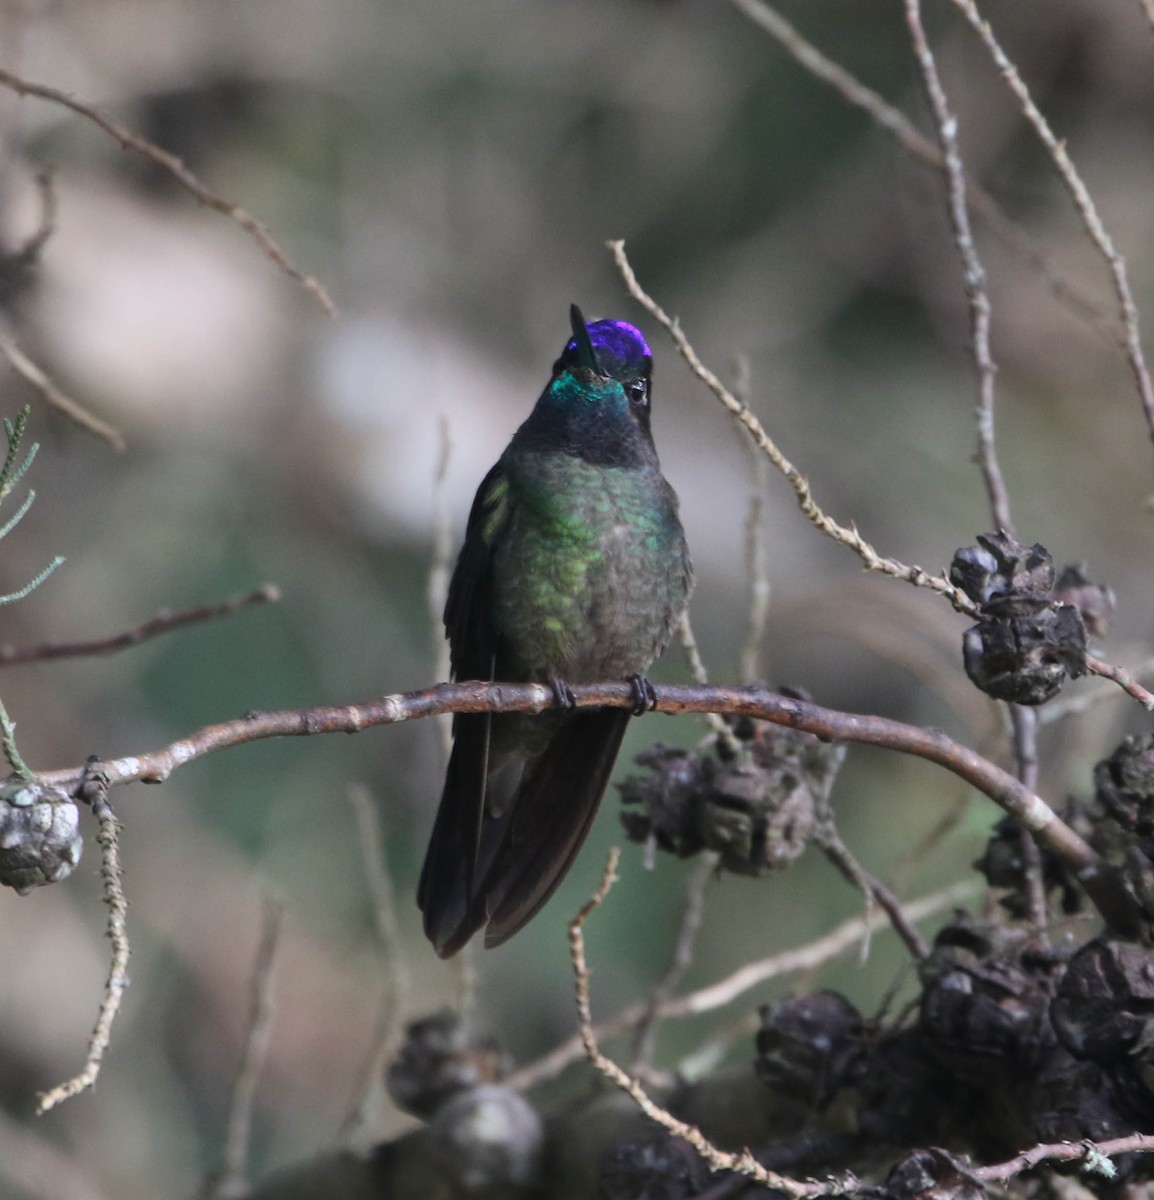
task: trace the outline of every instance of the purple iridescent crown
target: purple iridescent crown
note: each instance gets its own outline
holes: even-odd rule
[[[644,361],[652,357],[651,350],[641,332],[634,326],[624,321],[609,319],[588,322],[587,327],[599,364],[610,376],[616,376],[623,371],[636,370],[641,367]],[[576,351],[575,341],[571,339],[566,348],[567,353]]]

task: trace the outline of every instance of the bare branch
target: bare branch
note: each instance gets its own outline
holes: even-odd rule
[[[315,277],[302,271],[291,263],[266,226],[242,207],[221,197],[206,186],[181,159],[121,125],[101,110],[58,89],[29,81],[4,69],[0,69],[0,84],[23,97],[32,96],[58,104],[87,119],[111,136],[122,148],[141,155],[164,169],[201,203],[235,222],[253,239],[268,258],[312,295],[330,317],[336,317],[337,309],[327,290]]]
[[[1106,1160],[1115,1155],[1154,1152],[1154,1135],[1136,1133],[1130,1135],[1096,1143],[1088,1140],[1037,1145],[1003,1163],[971,1168],[975,1178],[985,1183],[1002,1183],[1044,1162],[1055,1162],[1085,1160],[1087,1170],[1096,1169],[1102,1173],[1108,1173],[1100,1163],[1095,1164],[1095,1159]]]
[[[281,594],[276,584],[267,583],[255,591],[210,604],[177,611],[162,610],[135,628],[107,638],[78,642],[50,642],[23,648],[0,645],[0,667],[57,659],[108,654],[133,646],[179,628],[232,615],[251,607],[279,601]]]
[[[115,451],[122,452],[126,449],[126,443],[121,433],[113,426],[90,412],[60,389],[54,382],[21,348],[12,338],[0,332],[0,352],[18,374],[39,391],[44,400],[51,406],[77,425],[107,442]]]
[[[977,614],[973,602],[944,576],[931,574],[916,565],[906,565],[894,559],[882,557],[853,527],[842,526],[824,513],[813,498],[808,481],[781,452],[748,406],[742,404],[711,370],[703,364],[678,324],[641,286],[626,256],[623,241],[615,240],[607,243],[630,294],[666,329],[689,368],[709,389],[733,417],[745,427],[761,450],[784,476],[794,491],[800,508],[808,520],[823,533],[849,547],[858,555],[866,569],[879,572],[934,591],[946,597],[957,610],[971,616]]]
[[[130,951],[125,922],[127,908],[119,850],[119,825],[107,799],[112,780],[102,771],[99,763],[92,762],[85,770],[79,789],[80,797],[89,803],[99,824],[97,839],[101,849],[101,871],[105,902],[109,910],[107,931],[112,947],[110,969],[96,1023],[90,1039],[86,1062],[80,1074],[38,1095],[37,1113],[41,1115],[96,1083],[110,1039],[111,1030],[129,980],[127,969]]]
[[[1154,712],[1154,694],[1140,685],[1126,669],[1114,666],[1090,654],[1086,654],[1085,659],[1086,670],[1090,673],[1115,682],[1129,695],[1143,706],[1148,712]]]
[[[937,730],[919,728],[879,716],[843,713],[762,689],[686,686],[658,688],[655,710],[668,713],[711,712],[765,720],[834,740],[867,744],[928,759],[967,781],[1020,821],[1075,874],[1106,921],[1118,932],[1134,931],[1141,923],[1136,903],[1124,888],[1119,871],[1101,857],[1037,795],[1001,768]],[[156,751],[102,762],[99,767],[111,784],[165,781],[174,770],[209,753],[266,738],[360,732],[367,728],[450,712],[542,712],[557,705],[554,693],[548,685],[471,682],[439,685],[422,691],[392,695],[360,704],[253,713],[238,720],[209,726]],[[636,702],[629,682],[573,686],[572,692],[576,706],[631,707]],[[67,788],[77,786],[85,772],[74,768],[37,774],[46,783]]]
[[[1027,119],[1048,151],[1071,196],[1092,241],[1107,263],[1118,300],[1124,333],[1123,344],[1134,376],[1150,435],[1154,440],[1154,391],[1142,347],[1137,308],[1133,299],[1124,258],[1119,254],[1098,213],[1092,197],[1068,154],[1064,143],[1055,136],[1048,122],[1034,102],[1022,78],[997,41],[988,22],[983,21],[973,0],[954,0],[955,6],[959,8],[979,36]]]
[[[972,346],[978,377],[979,398],[976,411],[978,431],[978,457],[996,527],[1012,534],[1014,530],[1010,514],[1008,495],[997,458],[994,419],[996,365],[991,357],[990,342],[991,307],[986,286],[986,277],[972,234],[967,206],[965,175],[957,138],[957,119],[951,112],[921,20],[920,0],[906,0],[905,7],[907,22],[928,98],[935,117],[948,189],[948,212],[956,246],[962,262],[965,288],[970,310]]]
[[[1124,681],[1133,690],[1128,693],[1149,711],[1154,711],[1154,696],[1136,681],[1135,675],[1148,676],[1154,673],[1154,658],[1148,658],[1137,666],[1133,672],[1107,664],[1098,659],[1087,656],[1087,668],[1089,672],[1103,678],[1106,682],[1101,686],[1081,688],[1078,693],[1062,697],[1042,707],[1038,714],[1039,724],[1044,726],[1075,716],[1079,716],[1112,698],[1118,698],[1119,692],[1109,684]]]

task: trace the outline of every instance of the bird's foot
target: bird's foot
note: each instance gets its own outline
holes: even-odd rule
[[[652,684],[644,674],[636,674],[628,677],[634,702],[631,712],[635,716],[640,716],[646,712],[655,710],[657,705],[657,694]]]
[[[548,681],[556,703],[561,710],[569,710],[576,707],[576,697],[571,687],[564,680],[557,678],[552,678]]]

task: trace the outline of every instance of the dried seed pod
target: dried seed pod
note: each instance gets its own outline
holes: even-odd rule
[[[1154,734],[1138,737],[1127,737],[1108,758],[1096,764],[1094,771],[1097,798],[1106,813],[1126,831],[1144,838],[1154,837]]]
[[[957,551],[951,564],[950,579],[980,607],[1008,602],[1012,604],[1019,599],[1050,597],[1055,583],[1055,568],[1050,553],[1040,543],[1026,547],[1004,531],[994,534],[977,535],[978,546]]]
[[[494,1039],[473,1039],[460,1016],[446,1009],[407,1025],[405,1040],[386,1071],[386,1089],[401,1110],[426,1119],[452,1095],[486,1084],[499,1082],[508,1072],[507,1058]]]
[[[985,875],[990,886],[1007,890],[998,902],[1010,915],[1020,920],[1027,918],[1029,907],[1028,884],[1022,854],[1022,827],[1014,817],[1006,817],[996,823],[981,857],[973,863],[974,867]],[[1066,863],[1051,851],[1040,847],[1043,882],[1046,893],[1059,892],[1062,911],[1067,914],[1079,913],[1083,904],[1083,895]],[[1068,810],[1065,818],[1068,823],[1080,823]]]
[[[896,1200],[983,1200],[985,1193],[982,1183],[973,1173],[967,1161],[940,1149],[923,1149],[908,1154],[894,1165],[886,1179],[884,1189],[886,1195]]]
[[[858,1010],[838,992],[821,991],[816,993],[764,1006],[761,1010],[762,1025],[756,1040],[758,1055],[756,1064],[759,1075],[773,1086],[794,1096],[800,1096],[804,1103],[820,1110],[829,1104],[838,1090],[852,1082],[864,1058],[864,1022]]]
[[[531,1190],[538,1183],[544,1142],[544,1125],[535,1108],[517,1092],[501,1085],[483,1085],[455,1094],[438,1108],[426,1131],[438,1150],[437,1163],[455,1195],[482,1195],[488,1193],[512,1196]]]
[[[1052,1004],[1051,1019],[1059,1040],[1077,1057],[1106,1063],[1154,1054],[1154,950],[1141,945],[1115,940],[1099,939],[1083,945],[1071,958]]]
[[[1055,572],[1052,556],[1038,543],[1028,548],[1006,533],[978,535],[978,546],[958,550],[951,566],[950,579],[979,606],[981,619],[963,635],[963,663],[971,682],[994,698],[1029,705],[1040,705],[1058,693],[1067,675],[1075,679],[1085,671],[1086,631],[1079,608],[1054,596]],[[1072,581],[1070,595],[1076,599],[1081,595]]]
[[[1006,615],[980,621],[963,634],[963,664],[969,679],[980,689],[996,699],[1032,706],[1045,703],[1059,692],[1067,677],[1076,678],[1085,672],[1086,635],[1080,614],[1072,605],[1047,605],[1028,614]]]
[[[804,851],[814,826],[816,807],[825,803],[845,753],[845,746],[763,721],[742,718],[732,726],[738,749],[734,754],[732,741],[718,739],[702,750],[692,753],[658,745],[635,760],[651,770],[648,776],[632,776],[620,785],[623,804],[622,822],[629,838],[687,857],[705,848],[719,853],[722,869],[754,876],[788,865]],[[783,693],[806,699],[804,694],[783,689]]]
[[[62,880],[70,875],[82,856],[83,841],[79,831],[79,812],[76,804],[65,791],[36,781],[11,778],[0,789],[0,884],[14,888],[20,894],[26,894],[36,887]]]
[[[623,808],[621,819],[628,838],[638,842],[653,840],[659,849],[685,857],[691,856],[704,848],[698,829],[697,811],[707,787],[703,774],[702,756],[658,743],[635,758],[635,763],[649,769],[647,774],[630,776],[619,786]]]
[[[601,1161],[598,1192],[599,1200],[686,1200],[699,1194],[709,1179],[709,1169],[695,1149],[682,1139],[666,1133],[646,1131],[611,1145],[606,1151]]]
[[[923,984],[918,1024],[931,1053],[961,1079],[978,1085],[1004,1077],[1008,1072],[1031,1068],[1043,1059],[1056,1042],[1049,1020],[1049,1006],[1058,966],[1038,959],[1024,962],[1022,935],[1003,927],[982,924],[965,914],[938,934],[932,953],[919,968]]]
[[[1054,597],[1059,603],[1072,605],[1078,609],[1082,617],[1088,636],[1096,638],[1103,637],[1108,633],[1116,608],[1116,598],[1112,589],[1107,586],[1096,584],[1090,580],[1085,562],[1065,566],[1060,574],[1054,589]]]

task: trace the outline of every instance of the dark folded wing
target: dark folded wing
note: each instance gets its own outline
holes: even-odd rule
[[[528,764],[491,867],[482,878],[470,918],[474,930],[487,919],[485,946],[494,947],[511,937],[544,906],[568,871],[588,833],[609,780],[630,715],[625,709],[594,709],[565,714],[543,750]]]
[[[440,805],[418,885],[418,904],[424,915],[424,929],[440,955],[449,956],[465,942],[478,925],[468,925],[475,882],[495,851],[495,842],[482,846],[492,720],[488,714],[458,714],[453,721],[453,747]],[[497,649],[491,616],[492,574],[492,547],[509,517],[508,485],[499,462],[482,481],[471,509],[465,540],[449,587],[444,619],[450,646],[453,678],[492,680]]]

